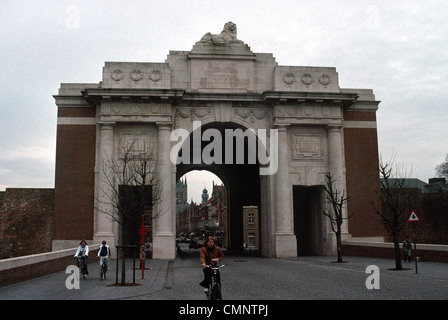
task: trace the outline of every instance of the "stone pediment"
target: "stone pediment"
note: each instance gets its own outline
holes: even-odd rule
[[[232,59],[255,60],[257,56],[253,53],[248,45],[243,43],[233,43],[217,44],[211,43],[197,42],[193,47],[191,51],[188,56],[191,59],[198,58],[207,59],[205,58],[226,59]]]
[[[170,51],[165,63],[145,62],[106,62],[103,71],[103,78],[100,84],[102,89],[153,90],[148,95],[158,95],[158,90],[178,90],[189,93],[222,94],[266,94],[270,96],[278,96],[277,100],[303,100],[303,94],[313,93],[323,97],[329,94],[342,94],[336,69],[332,67],[298,66],[289,66],[279,65],[271,53],[254,53],[249,46],[237,37],[236,24],[229,22],[224,25],[222,32],[218,34],[207,32],[195,43],[190,51]],[[329,99],[340,100],[337,96],[328,96]]]
[[[248,93],[254,91],[254,84],[253,80],[254,72],[254,62],[257,57],[243,41],[237,39],[236,26],[232,21],[225,24],[223,31],[219,34],[206,33],[200,41],[196,42],[188,56],[190,63],[190,89],[194,92],[221,93]]]

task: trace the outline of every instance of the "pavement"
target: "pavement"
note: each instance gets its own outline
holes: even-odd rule
[[[414,263],[402,263],[405,270],[399,271],[394,270],[394,260],[388,259],[357,257],[344,257],[345,262],[336,264],[334,256],[313,256],[277,259],[243,255],[239,256],[226,256],[223,262],[228,267],[221,271],[223,300],[352,300],[448,300],[448,263],[419,262],[417,274]],[[207,298],[198,284],[203,277],[199,261],[199,249],[190,249],[183,244],[183,256],[173,261],[147,259],[142,280],[142,269],[135,269],[135,284],[133,284],[133,271],[132,260],[126,260],[126,284],[121,286],[121,270],[116,281],[116,260],[111,260],[107,280],[100,280],[98,276],[100,266],[96,263],[89,264],[89,278],[79,280],[79,289],[71,288],[75,284],[74,273],[63,271],[0,288],[0,300],[153,300],[202,301]]]

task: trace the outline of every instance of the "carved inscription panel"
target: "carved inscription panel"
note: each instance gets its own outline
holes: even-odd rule
[[[322,139],[321,135],[315,134],[292,134],[292,160],[323,160],[322,149]]]
[[[120,137],[119,154],[120,158],[129,157],[147,159],[151,158],[152,151],[151,150],[151,137],[149,133],[122,132],[121,131]]]
[[[193,59],[191,62],[191,90],[201,92],[214,92],[218,93],[223,92],[243,92],[253,91],[253,61],[239,60],[198,59]]]

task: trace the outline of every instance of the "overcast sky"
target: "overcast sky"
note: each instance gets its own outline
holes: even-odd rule
[[[278,65],[337,67],[340,87],[373,89],[377,100],[381,101],[377,116],[380,154],[387,160],[393,155],[411,175],[424,181],[435,175],[435,166],[443,162],[448,151],[448,6],[447,1],[359,1],[239,0],[235,1],[195,0],[181,1],[164,0],[126,1],[104,0],[69,1],[61,0],[0,0],[2,7],[0,14],[1,31],[0,38],[0,190],[10,187],[54,187],[54,179],[57,109],[52,96],[57,94],[60,83],[98,83],[102,77],[102,69],[106,61],[164,62],[170,50],[189,51],[205,32],[220,33],[225,22],[234,21],[238,28],[238,38],[248,44],[254,53],[273,53]],[[198,180],[198,202],[202,189],[207,183],[202,175]]]

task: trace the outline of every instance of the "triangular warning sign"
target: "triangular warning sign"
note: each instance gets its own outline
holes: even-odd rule
[[[413,209],[408,219],[408,222],[419,222],[420,220],[420,219],[417,215]]]

